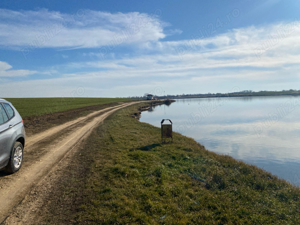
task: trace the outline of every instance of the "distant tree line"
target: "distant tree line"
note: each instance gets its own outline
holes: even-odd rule
[[[289,89],[291,90],[273,91],[267,91],[267,90],[255,92],[251,90],[244,90],[239,92],[223,93],[216,93],[196,94],[188,94],[174,95],[154,96],[154,98],[161,99],[190,98],[202,98],[223,97],[241,97],[262,96],[278,96],[289,95],[296,96],[300,95],[300,90]],[[143,96],[131,96],[127,98],[136,99],[146,99],[145,95]]]

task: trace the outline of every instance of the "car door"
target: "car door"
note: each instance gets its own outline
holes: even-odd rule
[[[11,146],[6,150],[8,150],[8,154],[10,154],[10,151],[14,143],[15,139],[16,138],[18,133],[16,129],[17,129],[16,125],[21,121],[16,121],[17,119],[15,117],[15,113],[12,107],[7,103],[4,103],[2,104],[5,110],[8,117],[9,122],[8,123],[9,128],[8,133],[9,137],[10,137],[8,142],[8,146]]]
[[[9,120],[7,115],[4,109],[2,104],[0,102],[0,166],[9,158],[10,150],[10,145],[9,147],[10,139],[10,129],[8,120]]]

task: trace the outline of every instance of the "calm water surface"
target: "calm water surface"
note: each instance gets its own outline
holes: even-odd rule
[[[257,166],[278,176],[287,180],[295,185],[300,186],[300,97],[245,97],[241,98],[220,98],[198,99],[180,99],[169,106],[159,106],[150,111],[143,112],[140,120],[159,127],[161,119],[171,119],[173,122],[173,130],[182,134],[193,138],[211,151],[222,154],[227,154],[237,159]]]

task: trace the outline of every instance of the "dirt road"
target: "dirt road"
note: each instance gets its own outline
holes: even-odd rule
[[[125,103],[121,105],[107,108],[99,111],[94,112],[85,117],[82,117],[50,129],[41,133],[32,136],[26,139],[27,143],[24,151],[25,159],[21,170],[17,173],[12,175],[8,175],[2,172],[0,174],[0,224],[6,223],[12,213],[14,213],[15,209],[29,192],[39,181],[45,177],[58,162],[62,160],[64,156],[78,144],[82,138],[86,137],[93,129],[96,126],[104,120],[104,119],[117,110],[138,103],[134,102],[132,103]]]

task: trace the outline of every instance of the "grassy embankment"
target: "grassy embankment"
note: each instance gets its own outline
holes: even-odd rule
[[[133,101],[133,99],[117,98],[9,98],[5,99],[11,102],[19,112],[23,118],[31,116],[37,116],[46,114],[59,112],[66,111],[72,109],[80,108],[88,106],[97,105],[120,102],[129,101]]]
[[[78,157],[79,167],[68,168],[62,183],[57,186],[61,191],[54,195],[58,197],[49,211],[48,222],[71,221],[80,223],[97,224],[129,224],[133,223],[142,224],[238,224],[300,224],[300,190],[270,174],[256,167],[239,162],[228,156],[219,155],[209,151],[192,139],[175,133],[173,143],[161,144],[160,135],[160,129],[138,121],[128,115],[137,110],[137,106],[133,106],[128,109],[121,110],[111,116],[90,135]],[[75,171],[82,167],[81,174]]]

